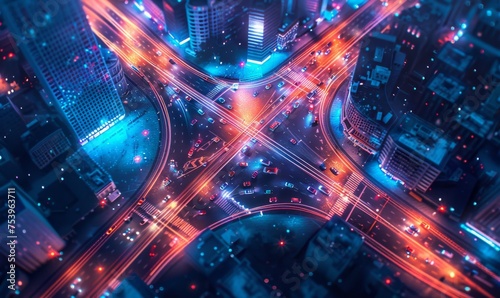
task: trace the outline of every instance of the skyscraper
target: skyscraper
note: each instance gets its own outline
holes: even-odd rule
[[[280,2],[271,0],[257,0],[249,7],[248,14],[248,43],[247,62],[258,64],[262,64],[269,59],[277,44],[277,37],[278,29],[281,25]]]
[[[184,0],[163,0],[163,13],[164,11],[166,29],[169,35],[174,39],[181,45],[182,45],[189,41],[189,37],[187,21],[186,12],[186,4]]]
[[[1,9],[8,27],[16,39],[18,45],[46,91],[51,95],[54,105],[64,117],[81,143],[83,144],[96,137],[116,121],[124,117],[125,112],[122,104],[97,43],[88,23],[80,0],[70,1],[50,2],[31,0],[23,0],[9,1],[3,0]]]
[[[46,219],[41,213],[39,209],[33,205],[32,200],[26,192],[14,182],[10,181],[7,185],[0,186],[0,190],[5,194],[10,190],[15,189],[15,209],[16,213],[15,224],[15,232],[17,242],[16,247],[16,264],[27,272],[32,272],[37,268],[50,259],[52,253],[56,254],[65,247],[65,243]],[[8,207],[6,203],[5,205],[0,206],[2,212],[0,216],[0,223],[7,228],[7,211]],[[0,250],[4,255],[9,255],[9,247],[6,245],[1,245]],[[0,236],[3,239],[7,239],[7,229],[2,229]]]
[[[190,42],[190,46],[193,51],[197,52],[202,50],[201,45],[211,39],[215,39],[221,42],[228,36],[232,34],[234,30],[233,26],[236,9],[239,5],[241,1],[237,0],[189,0],[186,5],[186,12],[188,23]]]

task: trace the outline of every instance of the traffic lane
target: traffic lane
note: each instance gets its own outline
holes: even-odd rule
[[[382,197],[379,193],[368,187],[365,187],[362,193],[360,198],[364,203],[367,206],[372,210],[377,212],[381,212],[385,205],[388,199],[384,197]]]
[[[130,248],[142,239],[146,226],[140,226],[137,221],[132,221],[132,222],[124,224],[117,228],[109,235],[105,246],[101,247],[91,260],[87,262],[77,274],[74,278],[81,277],[81,282],[79,282],[78,287],[82,289],[78,296],[84,296],[93,289],[93,285],[101,279],[103,274],[105,274],[114,268],[112,266],[116,260],[117,262],[117,256],[124,256],[130,253]],[[72,295],[76,289],[72,289],[70,284],[66,287],[62,287],[58,293],[63,297],[67,297]],[[122,235],[129,227],[134,230],[134,232],[126,235]],[[135,235],[134,241],[130,241],[126,237],[131,235]],[[139,235],[135,234],[138,230]]]

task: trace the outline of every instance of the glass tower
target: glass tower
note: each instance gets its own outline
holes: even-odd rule
[[[96,137],[126,114],[94,35],[87,20],[80,0],[45,1],[39,0],[1,0],[2,10],[5,21],[27,60],[33,69],[42,85],[51,96],[52,104],[60,111],[75,133],[82,145]]]

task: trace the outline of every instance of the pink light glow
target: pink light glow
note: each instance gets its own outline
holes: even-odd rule
[[[142,161],[142,157],[140,156],[135,156],[133,160],[134,160],[135,163],[140,163]]]
[[[147,137],[149,135],[149,131],[150,130],[146,129],[142,131],[142,135],[145,137]]]

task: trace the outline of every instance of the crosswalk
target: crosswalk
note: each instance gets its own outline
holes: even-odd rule
[[[194,235],[198,233],[200,231],[199,230],[190,224],[185,221],[181,218],[177,216],[176,216],[173,221],[170,222],[170,225],[175,227],[179,229],[181,231],[187,236],[189,237]]]
[[[225,88],[226,87],[221,84],[216,85],[210,92],[208,92],[206,96],[211,99],[213,99],[221,90]]]
[[[362,181],[363,179],[364,178],[356,173],[352,173],[344,186],[349,192],[354,193]]]
[[[159,216],[161,213],[161,211],[153,205],[148,202],[144,202],[142,206],[140,208],[136,209],[137,213],[143,218],[149,218],[147,217],[155,218],[159,217]]]
[[[236,203],[232,200],[227,198],[221,197],[216,200],[215,201],[216,206],[217,205],[225,212],[229,215],[231,215],[239,212],[241,210],[240,209]]]
[[[332,207],[329,211],[328,215],[331,217],[332,217],[336,214],[337,215],[342,216],[343,214],[346,210],[348,206],[349,202],[349,201],[344,199],[343,196],[340,196],[336,201]]]
[[[286,76],[291,80],[294,82],[300,82],[300,83],[299,87],[303,88],[307,90],[317,90],[317,97],[321,97],[322,96],[324,91],[308,78],[302,74],[300,74],[294,71],[289,71]]]

